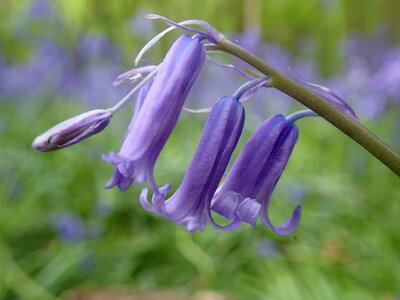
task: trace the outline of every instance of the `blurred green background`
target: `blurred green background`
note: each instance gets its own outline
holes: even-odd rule
[[[272,197],[271,214],[273,222],[283,221],[297,203],[304,205],[301,225],[293,235],[281,238],[259,224],[254,228],[245,225],[233,232],[220,232],[208,226],[203,233],[191,234],[173,223],[144,211],[137,201],[142,185],[135,185],[125,192],[103,189],[112,172],[112,167],[101,160],[101,154],[118,149],[131,114],[131,107],[116,117],[104,132],[70,148],[45,154],[32,151],[30,144],[34,137],[58,122],[86,110],[113,105],[125,90],[111,87],[113,77],[133,66],[133,58],[143,45],[166,26],[161,22],[141,19],[145,13],[159,13],[177,21],[196,18],[206,20],[244,46],[253,47],[268,62],[284,56],[283,72],[290,68],[304,75],[308,81],[328,83],[337,88],[361,111],[360,118],[364,124],[399,152],[400,70],[400,1],[237,0],[105,1],[86,0],[30,1],[1,0],[0,53],[0,299],[123,299],[198,299],[400,299],[400,179],[347,137],[321,119],[299,121],[300,137],[287,167]],[[197,144],[205,117],[184,112],[173,134],[156,165],[157,182],[178,186]],[[247,123],[240,144],[244,143],[262,119],[281,110],[277,100],[286,103],[285,112],[298,107],[283,97],[271,94],[270,98],[246,103]],[[193,93],[191,104],[201,107],[216,100],[207,94],[214,91],[213,81],[225,82],[228,70],[216,71],[212,69],[203,75],[206,88]],[[146,57],[147,62],[158,63],[178,32],[162,40]],[[218,88],[218,93],[231,93],[237,86],[238,78],[232,83]],[[259,36],[246,45],[250,28],[259,28]],[[276,57],[262,50],[266,43],[280,50]],[[230,59],[223,55],[219,56],[224,62]]]

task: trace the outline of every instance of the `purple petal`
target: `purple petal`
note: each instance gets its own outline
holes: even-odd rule
[[[240,224],[236,219],[233,225],[223,226],[216,224],[212,218],[210,211],[211,200],[223,175],[230,158],[240,136],[243,127],[244,119],[244,111],[241,103],[231,97],[223,97],[216,104],[211,111],[204,127],[203,132],[198,147],[181,183],[174,195],[164,202],[159,201],[160,198],[153,194],[153,206],[149,206],[143,196],[141,202],[145,209],[154,210],[180,225],[185,226],[188,231],[203,230],[207,219],[217,228],[223,230],[228,230]]]
[[[158,156],[164,146],[177,122],[184,103],[189,92],[203,65],[205,60],[205,50],[198,39],[193,39],[187,35],[183,35],[174,43],[161,64],[158,72],[150,86],[148,91],[141,101],[138,101],[138,108],[129,127],[118,155],[124,160],[119,162],[112,162],[122,175],[137,181],[154,181],[153,176],[153,169]],[[155,182],[151,188],[157,189]]]
[[[121,191],[125,191],[132,183],[133,180],[124,176],[120,173],[118,169],[115,169],[113,174],[109,181],[106,183],[105,188],[108,189],[109,189],[114,186],[118,186]]]
[[[231,192],[235,192],[245,199],[241,202],[236,211],[236,216],[242,221],[254,225],[256,221],[257,212],[259,211],[258,215],[266,226],[270,227],[276,233],[284,235],[289,234],[297,227],[299,220],[301,210],[297,208],[290,219],[282,225],[275,226],[270,222],[268,214],[269,204],[270,198],[274,188],[280,177],[285,167],[298,136],[298,131],[296,125],[287,121],[282,115],[274,115],[264,122],[247,142],[233,165],[224,183],[219,190],[218,193],[222,194]],[[256,199],[259,205],[256,205],[252,199]]]
[[[79,115],[66,120],[56,125],[34,139],[32,146],[35,150],[42,151],[48,151],[60,149],[75,144],[103,130],[107,126],[112,115],[112,111],[108,110],[97,109]]]
[[[160,18],[169,24],[173,24],[173,26],[166,29],[157,35],[152,39],[142,48],[138,54],[135,59],[135,65],[139,65],[138,64],[144,54],[151,48],[165,35],[169,32],[177,28],[179,28],[199,34],[202,36],[205,36],[212,40],[215,38],[220,38],[224,37],[221,34],[211,27],[209,32],[204,32],[184,26],[185,25],[196,24],[200,24],[197,22],[204,22],[204,25],[209,24],[203,21],[195,20],[189,20],[183,21],[179,23],[175,23],[163,17],[154,14],[152,15],[147,15],[151,18],[155,19]],[[213,29],[214,31],[210,30]]]
[[[211,207],[213,211],[226,218],[226,219],[231,220],[235,217],[235,213],[239,204],[242,200],[242,198],[239,193],[233,192],[232,191],[223,194],[219,193],[212,199]]]
[[[282,133],[286,125],[286,119],[281,115],[274,115],[267,120],[255,131],[253,135],[246,143],[232,166],[228,175],[220,189],[220,193],[225,193],[232,191],[239,193],[244,198],[248,197],[254,199],[262,186],[264,173],[268,165],[268,160],[274,148],[276,141]]]
[[[182,21],[183,22],[177,23],[163,16],[162,16],[155,14],[146,15],[146,18],[153,19],[160,19],[164,21],[166,23],[172,26],[204,36],[212,42],[218,43],[219,42],[224,38],[224,36],[208,23],[202,20],[194,20],[196,19]],[[186,24],[191,25],[191,24],[198,25],[204,28],[205,32],[194,29],[183,25],[186,25]],[[183,24],[181,23],[185,22],[185,24]]]
[[[257,194],[256,198],[262,205],[260,216],[264,224],[269,227],[275,232],[282,235],[287,235],[297,228],[300,216],[301,210],[298,206],[292,215],[283,225],[273,226],[269,219],[269,203],[271,195],[286,165],[298,137],[298,130],[295,124],[289,123],[282,134],[276,142],[275,146],[268,160],[268,165],[263,176],[263,182]]]
[[[283,223],[279,225],[274,225],[271,223],[267,214],[263,214],[262,216],[262,220],[265,225],[269,227],[276,233],[282,235],[290,235],[298,226],[300,221],[301,213],[301,207],[299,204],[293,212],[290,218]]]
[[[236,215],[240,221],[245,222],[253,226],[253,228],[256,224],[256,222],[261,206],[255,199],[247,198],[246,197],[240,204],[237,209]]]
[[[320,96],[336,107],[347,115],[356,120],[359,118],[357,116],[349,104],[343,99],[335,93],[330,89],[324,86],[308,82],[298,79],[297,79],[299,82],[308,87],[309,87]]]

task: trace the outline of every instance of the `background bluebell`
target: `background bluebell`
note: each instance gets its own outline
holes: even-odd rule
[[[0,258],[1,267],[7,266],[8,272],[0,272],[0,299],[14,299],[33,294],[31,286],[16,276],[8,277],[21,271],[51,295],[66,295],[72,291],[106,291],[152,292],[162,290],[182,290],[193,293],[203,290],[214,290],[243,299],[255,298],[296,299],[396,299],[400,292],[399,233],[400,196],[398,179],[361,149],[323,121],[312,119],[299,123],[302,138],[296,145],[287,168],[274,193],[274,221],[278,223],[290,214],[291,202],[303,205],[303,220],[294,237],[277,237],[261,226],[222,234],[211,229],[191,237],[185,230],[143,211],[137,202],[140,186],[125,192],[103,190],[103,185],[112,170],[109,165],[100,163],[99,154],[118,148],[131,116],[133,105],[100,135],[64,151],[43,156],[31,150],[30,144],[34,136],[61,120],[101,104],[113,104],[127,91],[110,86],[116,75],[131,67],[135,54],[164,24],[140,18],[146,12],[162,13],[175,20],[193,18],[206,19],[220,30],[280,69],[308,81],[328,86],[351,103],[364,123],[399,151],[399,99],[396,76],[399,48],[399,1],[367,1],[361,6],[355,1],[325,1],[313,0],[291,1],[183,1],[108,1],[100,4],[93,0],[72,1],[66,0],[47,2],[48,8],[39,9],[46,1],[21,1],[5,0],[1,2],[0,49]],[[177,187],[195,150],[205,116],[185,113],[156,165],[156,177]],[[210,107],[221,95],[231,94],[244,80],[241,76],[208,63],[189,97],[192,108]],[[266,117],[274,113],[293,111],[295,103],[278,92],[268,91],[245,105],[248,119],[241,144]],[[56,213],[76,215],[84,228],[102,228],[71,243],[63,239],[53,222]],[[167,37],[146,56],[146,63],[157,63],[180,32]],[[261,248],[265,239],[273,239],[273,247],[269,243],[267,254]],[[105,203],[109,212],[100,215],[97,208]],[[250,35],[249,27],[259,27],[257,34]],[[226,56],[216,55],[220,61],[231,62]]]

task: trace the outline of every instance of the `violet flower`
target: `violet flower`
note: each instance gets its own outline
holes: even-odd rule
[[[272,116],[261,125],[247,142],[232,167],[232,168],[225,181],[214,197],[212,205],[212,209],[216,212],[231,220],[240,220],[255,225],[258,215],[264,224],[269,227],[275,232],[282,235],[288,235],[296,229],[300,219],[301,207],[297,206],[292,215],[285,223],[277,226],[272,224],[268,216],[269,202],[272,192],[284,169],[298,137],[298,130],[296,125],[290,120],[289,121],[283,116],[279,114]]]
[[[43,152],[60,149],[75,144],[103,130],[108,125],[109,121],[113,114],[111,110],[97,109],[79,115],[66,120],[56,125],[34,139],[32,146],[35,150]]]
[[[113,152],[102,158],[114,165],[116,169],[112,178],[105,187],[109,188],[117,184],[123,191],[134,181],[148,181],[154,189],[157,189],[153,176],[153,171],[156,160],[176,124],[186,98],[205,61],[206,51],[198,37],[194,36],[183,35],[172,45],[160,67],[144,100],[140,110],[135,117],[135,121],[131,125],[118,154]]]
[[[74,214],[66,213],[60,213],[62,214],[57,214],[52,217],[51,224],[57,232],[60,238],[61,239],[67,242],[75,243],[80,241],[85,238],[86,233],[84,227],[83,220],[78,216]]]
[[[197,230],[203,231],[205,227],[207,219],[218,228],[224,229],[213,222],[210,212],[211,199],[223,175],[228,162],[241,134],[244,122],[244,110],[242,105],[236,97],[223,97],[215,104],[210,113],[206,122],[198,147],[188,168],[181,184],[177,190],[168,200],[164,201],[169,185],[159,190],[154,190],[153,203],[149,204],[147,198],[147,189],[143,189],[140,198],[141,203],[144,208],[152,212],[163,215],[167,218],[181,225],[185,226],[188,231],[193,232]]]
[[[136,100],[136,104],[135,109],[126,134],[125,135],[123,145],[133,126],[136,122],[137,117],[145,99],[153,81],[151,79],[145,86],[140,89]],[[122,175],[118,168],[115,168],[114,172],[111,177],[109,181],[105,186],[107,189],[117,185],[121,191],[125,190],[132,184],[133,180],[132,178]],[[109,156],[103,156],[104,160],[109,160]]]

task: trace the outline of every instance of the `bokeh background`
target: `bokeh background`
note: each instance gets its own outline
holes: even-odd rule
[[[220,232],[210,227],[202,233],[191,234],[173,223],[144,211],[138,203],[138,195],[143,185],[136,185],[125,192],[103,188],[112,172],[112,166],[102,161],[101,154],[118,149],[133,110],[133,104],[116,116],[105,131],[73,147],[50,153],[33,152],[30,145],[33,138],[61,120],[91,109],[111,106],[123,96],[129,86],[113,87],[112,82],[117,75],[133,66],[133,59],[142,46],[155,34],[166,27],[162,22],[143,19],[146,13],[159,13],[177,21],[193,18],[205,19],[226,35],[290,76],[328,86],[351,103],[365,125],[400,153],[400,1],[246,0],[97,1],[93,0],[1,0],[0,21],[0,299],[352,299],[400,299],[400,179],[347,137],[324,121],[317,118],[299,121],[300,137],[293,154],[272,198],[271,215],[274,222],[284,221],[296,204],[303,204],[302,223],[293,236],[279,237],[260,224],[254,228],[244,225],[234,232]],[[156,177],[159,184],[170,183],[176,189],[194,152],[206,115],[184,112],[156,167]],[[187,105],[192,108],[210,107],[220,96],[231,94],[245,80],[234,72],[208,62],[189,97]],[[300,107],[287,97],[267,89],[246,104],[247,121],[241,144],[247,139],[262,120],[275,112],[289,113]],[[179,32],[168,35],[146,55],[143,63],[158,63]],[[212,57],[220,62],[242,64],[226,55],[213,53]]]

